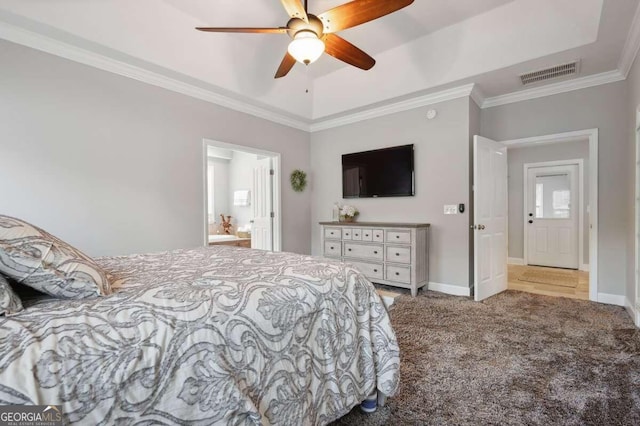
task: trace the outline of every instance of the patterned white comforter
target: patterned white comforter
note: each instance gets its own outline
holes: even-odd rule
[[[97,259],[98,263],[117,277],[114,295],[88,300],[44,300],[33,302],[25,311],[7,318],[0,317],[0,404],[60,404],[69,423],[87,424],[314,425],[327,423],[343,415],[365,398],[375,387],[390,397],[397,391],[399,376],[399,350],[385,307],[371,284],[356,270],[339,262],[286,253],[275,253],[226,246]]]

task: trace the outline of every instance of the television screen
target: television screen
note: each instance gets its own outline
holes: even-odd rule
[[[414,144],[396,147],[342,155],[343,198],[393,197],[408,196],[414,196]]]

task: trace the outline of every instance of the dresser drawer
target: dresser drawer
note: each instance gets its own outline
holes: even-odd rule
[[[341,243],[338,241],[333,242],[331,241],[325,241],[324,246],[324,255],[327,256],[335,257],[339,257],[342,255],[341,250]]]
[[[342,238],[342,229],[337,227],[326,227],[324,231],[324,237],[327,239],[338,239],[338,240]]]
[[[396,266],[386,265],[386,279],[389,281],[394,281],[403,283],[407,283],[407,284],[411,282],[411,267]]]
[[[394,243],[411,244],[411,231],[386,231],[386,242],[390,243]]]
[[[384,240],[384,231],[380,229],[374,229],[372,232],[373,236],[373,240],[371,241],[378,242],[383,242]]]
[[[358,228],[353,228],[352,231],[352,240],[361,241],[362,239],[362,229]]]
[[[345,240],[351,240],[352,238],[352,229],[350,228],[343,228],[342,231],[342,239]]]
[[[383,265],[379,264],[360,262],[355,262],[351,261],[350,263],[358,269],[367,277],[373,279],[383,279]]]
[[[366,241],[370,242],[373,241],[373,233],[372,229],[362,229],[362,241]]]
[[[411,248],[403,246],[386,246],[386,261],[394,263],[400,263],[411,264]]]
[[[350,243],[344,242],[344,257],[366,259],[378,260],[382,261],[384,253],[382,245],[364,244]]]

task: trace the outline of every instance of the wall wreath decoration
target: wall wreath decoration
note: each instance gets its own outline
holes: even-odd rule
[[[295,192],[302,192],[306,188],[307,182],[307,177],[306,173],[298,169],[296,169],[291,173],[290,180],[292,188]]]

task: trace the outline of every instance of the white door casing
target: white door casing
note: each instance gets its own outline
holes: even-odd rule
[[[525,263],[531,265],[576,269],[580,268],[579,249],[581,228],[580,222],[582,199],[579,189],[581,178],[581,160],[575,160],[551,166],[539,166],[525,165],[525,192],[524,221],[527,249],[525,253]]]
[[[251,247],[256,249],[269,250],[273,250],[273,219],[272,215],[273,211],[273,184],[272,159],[268,157],[258,161],[256,166],[253,171],[252,205],[253,213],[251,239]]]
[[[507,148],[502,144],[480,136],[474,136],[474,233],[474,293],[476,301],[480,301],[503,291],[507,289],[507,227],[508,223],[507,184]]]
[[[636,327],[640,327],[640,106],[636,111],[636,169],[635,214],[635,236],[634,240],[635,244],[635,272],[636,290],[635,299],[630,302],[635,304],[631,312],[635,312],[635,316],[634,320]]]

